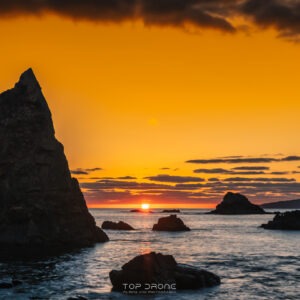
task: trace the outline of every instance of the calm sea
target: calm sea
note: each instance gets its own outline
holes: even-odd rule
[[[182,210],[181,218],[193,231],[179,233],[151,232],[152,225],[165,214],[159,213],[147,214],[131,213],[126,210],[95,209],[90,211],[94,216],[99,227],[104,220],[117,221],[121,220],[127,222],[138,230],[129,232],[107,231],[111,241],[72,253],[45,260],[39,260],[32,262],[0,263],[0,281],[13,277],[20,280],[24,283],[12,289],[0,289],[0,299],[66,299],[72,296],[83,296],[89,299],[184,299],[190,300],[203,299],[241,300],[260,299],[300,299],[300,232],[284,231],[272,231],[261,229],[259,225],[273,218],[273,215],[226,216],[214,215],[205,215],[203,210]],[[212,271],[221,277],[222,282],[220,286],[203,290],[179,292],[175,294],[150,296],[143,298],[139,296],[126,296],[115,292],[111,293],[111,285],[108,274],[111,269],[120,269],[122,265],[137,255],[151,251],[160,252],[164,254],[172,254],[178,262],[192,265]]]

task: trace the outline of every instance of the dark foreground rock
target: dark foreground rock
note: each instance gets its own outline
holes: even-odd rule
[[[216,275],[205,270],[195,268],[191,266],[178,264],[172,255],[165,255],[158,253],[152,252],[150,253],[138,256],[122,266],[122,270],[112,270],[109,274],[109,276],[113,286],[113,290],[131,293],[138,291],[143,292],[164,291],[169,290],[173,291],[185,289],[197,289],[214,286],[220,284],[220,278]]]
[[[290,211],[282,213],[276,213],[276,214],[273,219],[266,224],[263,224],[260,226],[266,229],[283,230],[300,230],[300,210],[296,210],[294,211]]]
[[[190,228],[185,225],[182,220],[175,215],[169,215],[171,216],[160,218],[159,217],[158,223],[153,225],[152,231],[190,231]]]
[[[180,210],[178,209],[166,209],[161,212],[163,213],[180,213]]]
[[[102,229],[119,230],[134,230],[134,228],[128,224],[122,221],[116,222],[108,221],[104,221],[102,224]]]
[[[224,197],[222,202],[216,206],[216,209],[208,213],[211,214],[223,214],[228,215],[249,214],[265,214],[266,212],[259,206],[251,203],[244,195],[237,193],[228,192]]]
[[[101,229],[96,226],[94,219],[88,210],[77,180],[71,176],[64,152],[63,145],[56,140],[50,111],[41,90],[40,86],[31,69],[21,75],[20,79],[14,88],[5,92],[0,95],[0,139],[1,143],[0,154],[0,248],[12,254],[15,250],[23,253],[27,251],[31,253],[38,249],[44,249],[46,252],[51,249],[59,249],[63,250],[85,246],[89,246],[95,243],[108,241],[108,237]]]

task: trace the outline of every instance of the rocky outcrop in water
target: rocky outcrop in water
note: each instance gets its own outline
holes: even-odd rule
[[[130,210],[130,212],[135,213],[153,213],[153,211],[149,210],[137,209],[134,209]]]
[[[178,209],[166,209],[161,212],[163,213],[180,213],[180,210]]]
[[[104,221],[102,224],[101,228],[103,229],[118,230],[134,230],[134,228],[130,225],[122,221],[116,222],[108,221]]]
[[[23,252],[43,248],[46,252],[50,249],[59,248],[63,250],[71,248],[91,245],[98,242],[104,242],[108,240],[107,236],[101,229],[96,226],[94,218],[88,211],[83,195],[76,179],[71,177],[67,161],[64,152],[63,145],[56,140],[51,114],[38,82],[32,70],[29,69],[21,75],[20,79],[13,89],[3,92],[0,96],[0,139],[1,143],[0,154],[0,246],[1,250],[5,249],[10,251],[19,250]]]
[[[277,212],[273,219],[266,224],[262,224],[261,226],[265,229],[284,230],[300,230],[300,210],[297,210],[293,211],[289,211],[282,213]]]
[[[185,225],[182,220],[175,215],[169,215],[171,216],[159,218],[158,223],[153,225],[152,231],[190,231],[190,228]]]
[[[237,193],[228,192],[224,197],[222,202],[215,207],[217,208],[213,211],[209,212],[211,214],[223,214],[228,215],[249,214],[265,214],[266,212],[259,206],[251,203],[244,195]]]
[[[220,284],[220,279],[217,275],[202,269],[198,269],[191,266],[178,264],[172,255],[165,255],[153,252],[147,254],[137,256],[122,266],[122,270],[112,270],[109,275],[114,290],[126,292],[147,292],[164,291],[169,290],[173,291],[185,289],[197,289],[214,286]]]

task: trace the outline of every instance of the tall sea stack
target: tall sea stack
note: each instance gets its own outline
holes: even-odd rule
[[[96,226],[94,219],[88,210],[77,180],[71,176],[62,144],[56,140],[50,111],[39,84],[32,70],[28,69],[21,76],[19,81],[14,88],[0,94],[0,139],[1,143],[0,154],[0,249],[9,249],[68,249],[92,245],[98,242],[104,242],[108,240],[107,236],[101,229]]]

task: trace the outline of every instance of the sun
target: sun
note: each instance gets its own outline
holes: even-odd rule
[[[141,209],[146,210],[148,210],[150,207],[151,206],[147,203],[142,203],[141,205]]]

